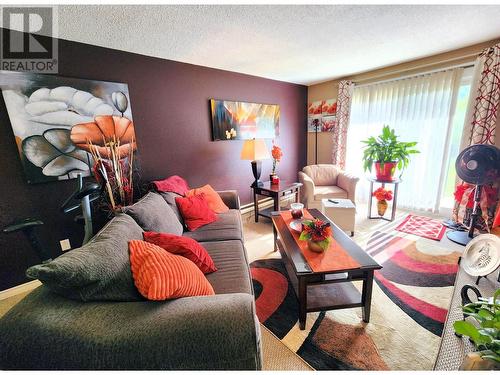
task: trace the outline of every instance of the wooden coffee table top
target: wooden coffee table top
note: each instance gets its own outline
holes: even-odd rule
[[[318,266],[324,254],[319,254],[312,256],[301,249],[287,223],[279,213],[272,216],[273,224],[275,227],[284,249],[297,274],[327,274],[340,273],[362,269],[378,269],[383,268],[343,231],[317,209],[312,209],[308,212],[314,217],[331,223],[333,236],[336,255],[337,262],[328,269],[329,262],[322,262],[323,266]],[[309,261],[305,258],[309,258]]]

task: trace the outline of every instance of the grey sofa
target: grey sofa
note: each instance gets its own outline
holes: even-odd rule
[[[216,292],[214,296],[189,297],[159,302],[147,301],[134,293],[130,270],[120,267],[120,277],[104,279],[105,271],[120,264],[119,258],[128,257],[127,241],[142,237],[142,230],[129,215],[125,213],[117,216],[94,237],[83,254],[82,248],[73,250],[57,258],[59,268],[66,263],[73,267],[83,255],[90,253],[100,254],[99,239],[113,240],[110,246],[118,255],[111,259],[101,258],[90,282],[72,278],[68,283],[82,286],[75,292],[65,284],[48,279],[7,313],[0,321],[0,369],[170,369],[215,370],[228,369],[261,370],[260,328],[255,312],[253,291],[243,239],[238,195],[233,190],[219,193],[231,211],[219,215],[219,220],[196,231],[182,234],[195,238],[208,250],[218,270],[206,276]],[[49,278],[45,273],[55,272],[50,267],[41,265],[27,271],[42,278]],[[175,212],[176,207],[171,205],[175,195],[169,193],[162,196]],[[131,283],[129,290],[118,289],[118,284]],[[129,294],[132,301],[120,301]]]

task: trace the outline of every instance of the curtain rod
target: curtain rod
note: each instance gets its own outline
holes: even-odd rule
[[[460,60],[471,58],[477,58],[482,52],[478,52],[453,58],[437,62],[429,63],[407,68],[404,68],[396,71],[392,71],[380,74],[370,78],[366,78],[357,80],[353,80],[354,84],[358,86],[365,85],[361,82],[380,79],[386,76],[408,72],[428,67],[449,63]],[[449,66],[445,68],[440,68],[434,70],[436,71],[445,70],[450,68]],[[474,62],[467,62],[463,64],[468,64],[473,66]],[[410,76],[419,74],[420,73],[411,74],[411,73],[405,76]],[[460,64],[452,67],[458,67],[462,64]],[[366,84],[371,84],[370,82]],[[359,85],[356,83],[360,83]]]
[[[363,84],[356,84],[356,80],[354,83],[354,87],[358,88],[363,87],[390,82],[400,80],[406,79],[412,77],[434,73],[448,70],[458,68],[469,68],[474,66],[474,63],[467,63],[459,64],[451,66],[444,67],[422,72],[416,73],[408,74],[404,76],[395,77],[390,79],[376,81]],[[392,74],[398,74],[396,73],[389,73]]]

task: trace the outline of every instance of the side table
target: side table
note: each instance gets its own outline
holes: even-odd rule
[[[271,212],[276,211],[280,211],[280,202],[282,198],[294,194],[295,196],[295,201],[299,203],[300,195],[300,188],[303,183],[280,181],[280,184],[273,185],[269,181],[263,182],[262,186],[252,186],[253,192],[254,209],[255,217],[255,222],[258,222],[259,215],[267,218],[271,218]],[[272,197],[274,203],[272,208],[263,209],[259,211],[257,195]]]
[[[370,187],[368,207],[368,219],[381,219],[392,222],[395,218],[397,204],[398,186],[402,180],[396,178],[392,181],[386,181],[378,180],[372,176],[367,179],[370,181]],[[392,204],[391,218],[389,219],[382,216],[372,216],[371,214],[373,198],[374,183],[378,183],[382,185],[380,186],[384,189],[386,184],[393,184],[394,188]]]

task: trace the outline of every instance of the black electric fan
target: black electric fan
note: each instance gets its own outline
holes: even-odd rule
[[[474,202],[473,210],[471,215],[470,226],[468,232],[462,231],[449,231],[446,236],[452,241],[465,246],[471,241],[474,236],[475,227],[479,213],[478,210],[481,197],[481,187],[486,184],[492,184],[500,178],[500,151],[497,147],[490,145],[472,145],[462,151],[456,159],[455,166],[457,174],[464,182],[475,185]]]

